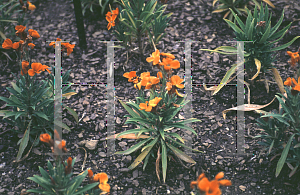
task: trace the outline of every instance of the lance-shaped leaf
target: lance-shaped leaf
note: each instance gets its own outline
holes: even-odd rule
[[[121,151],[114,153],[117,154],[124,154],[126,155],[131,154],[131,153],[136,151],[137,150],[147,142],[151,140],[153,138],[151,137],[147,139],[139,142],[140,143],[136,144],[130,148],[125,151]]]
[[[164,184],[166,179],[167,165],[167,149],[165,144],[163,140],[161,140],[162,152],[162,157],[161,155],[162,161],[162,168],[163,176]]]
[[[167,146],[173,151],[175,155],[186,162],[194,164],[196,164],[196,163],[193,159],[183,152],[177,148],[173,146],[170,144],[166,143]]]
[[[280,158],[277,164],[277,166],[275,176],[278,177],[279,173],[280,175],[281,169],[282,169],[287,157],[288,153],[290,149],[290,147],[292,140],[295,135],[294,133],[290,138],[282,153]]]
[[[141,163],[146,156],[151,150],[153,147],[153,145],[149,147],[142,152],[135,160],[135,161],[127,168],[131,170],[133,169]]]

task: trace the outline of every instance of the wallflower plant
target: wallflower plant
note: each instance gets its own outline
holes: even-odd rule
[[[160,180],[160,163],[161,161],[163,180],[165,183],[166,178],[168,159],[176,159],[183,165],[182,160],[188,163],[196,164],[196,162],[186,154],[179,149],[182,148],[187,148],[196,152],[202,152],[188,147],[184,145],[185,141],[173,128],[185,129],[197,135],[197,134],[192,128],[185,125],[186,124],[201,121],[195,118],[192,118],[180,121],[178,118],[174,118],[176,115],[188,101],[177,91],[178,87],[180,89],[184,88],[183,81],[178,75],[172,75],[172,70],[180,68],[180,63],[176,60],[174,55],[167,53],[161,53],[157,50],[151,54],[153,55],[147,58],[147,62],[152,62],[152,64],[160,70],[157,74],[157,76],[150,76],[150,72],[145,72],[137,76],[135,71],[127,72],[122,76],[127,77],[129,82],[133,82],[135,87],[138,91],[139,96],[136,98],[136,102],[127,102],[126,104],[119,100],[122,105],[130,114],[123,117],[129,117],[125,124],[135,124],[140,128],[127,130],[121,133],[107,139],[118,138],[140,139],[143,140],[125,151],[116,152],[115,154],[123,154],[127,155],[141,149],[141,153],[130,166],[129,169],[133,169],[137,166],[144,160],[143,171],[145,169],[151,156],[156,158],[156,173],[159,180]],[[150,90],[150,97],[145,97],[144,90]]]
[[[158,1],[154,0],[150,0],[146,4],[144,0],[131,1],[127,0],[121,0],[120,6],[121,5],[120,9],[112,10],[106,14],[106,20],[109,22],[108,27],[108,31],[114,26],[114,34],[119,41],[122,41],[123,46],[116,46],[114,47],[125,48],[127,52],[127,60],[128,58],[128,53],[138,53],[140,56],[140,62],[144,54],[146,48],[148,44],[144,45],[144,39],[148,36],[148,41],[151,47],[154,42],[154,48],[165,34],[165,29],[170,19],[166,19],[172,15],[172,13],[162,16],[165,10],[167,5],[159,5],[158,9],[157,6]],[[139,52],[134,51],[132,43],[133,39],[137,40]],[[114,21],[115,19],[119,20],[118,25],[115,25]]]
[[[39,167],[40,172],[42,176],[35,175],[27,179],[34,181],[45,189],[31,189],[27,190],[27,192],[51,195],[84,195],[87,191],[89,195],[93,195],[106,194],[110,191],[110,187],[108,183],[107,185],[108,178],[106,173],[99,173],[94,176],[91,170],[89,169],[83,172],[72,178],[73,174],[72,169],[74,166],[76,158],[73,159],[70,157],[65,161],[62,160],[62,155],[57,155],[59,149],[66,153],[69,151],[66,148],[66,142],[60,138],[56,130],[54,130],[55,142],[54,141],[49,134],[40,134],[40,141],[47,143],[51,147],[55,161],[56,166],[53,166],[49,161],[47,162],[48,172],[41,167]],[[89,184],[82,187],[80,186],[87,175],[89,179]]]
[[[18,145],[20,145],[16,160],[18,162],[21,158],[24,151],[30,141],[34,147],[39,143],[38,135],[42,133],[49,133],[54,130],[54,76],[52,75],[49,67],[40,63],[30,61],[29,54],[30,50],[34,49],[33,38],[39,38],[40,36],[37,31],[30,29],[28,31],[28,35],[25,31],[26,27],[21,25],[15,26],[16,34],[21,40],[14,43],[9,39],[5,40],[1,46],[5,49],[13,49],[20,55],[20,61],[19,65],[20,69],[20,74],[17,75],[13,73],[16,82],[11,82],[12,88],[8,87],[6,88],[11,94],[9,98],[4,97],[0,97],[0,100],[4,101],[8,104],[5,106],[11,106],[12,110],[0,110],[0,116],[3,116],[4,121],[16,127],[12,131],[23,134],[23,138],[19,140]],[[69,89],[71,86],[64,86],[62,90],[63,97],[76,94],[73,90]],[[45,80],[37,79],[37,75],[42,73],[43,71],[47,71],[51,77]],[[72,109],[62,104],[74,117],[78,123],[78,116]],[[69,71],[67,71],[62,77],[63,83],[68,83]],[[69,127],[63,123],[56,122],[56,124],[70,131]],[[72,45],[64,44],[68,51],[68,53],[72,52]],[[55,71],[54,67],[51,68]],[[32,150],[30,149],[28,153]]]
[[[207,51],[215,52],[228,55],[237,55],[238,53],[245,56],[245,71],[249,78],[252,82],[259,74],[261,72],[264,74],[271,69],[275,77],[278,77],[278,71],[272,63],[277,60],[274,52],[284,49],[291,45],[299,36],[294,37],[291,41],[285,44],[280,46],[274,47],[274,44],[281,40],[290,27],[292,22],[281,30],[276,32],[280,26],[283,20],[284,16],[284,9],[279,20],[272,28],[271,22],[272,12],[269,16],[269,11],[267,6],[264,8],[262,4],[259,13],[256,5],[253,16],[249,10],[247,10],[248,16],[245,25],[233,10],[231,11],[236,20],[238,24],[232,22],[228,20],[224,19],[230,26],[235,32],[236,37],[235,40],[238,41],[250,41],[248,42],[244,42],[244,53],[241,52],[240,48],[233,47],[229,46],[223,46],[219,47],[214,50],[204,49],[200,49]],[[237,69],[240,65],[234,64],[230,70],[228,70],[226,74],[222,80],[220,85],[216,89],[213,94],[216,94],[223,86],[227,84],[231,76]],[[282,81],[276,80],[276,81],[279,86],[282,85]],[[265,80],[267,89],[268,89],[268,84],[267,79],[263,79]]]

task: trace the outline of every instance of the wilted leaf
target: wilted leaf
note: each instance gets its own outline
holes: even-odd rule
[[[241,111],[253,111],[261,109],[271,104],[275,99],[275,97],[271,102],[265,105],[250,104],[246,104],[238,106],[233,108],[227,109],[223,111],[222,110],[223,118],[226,119],[226,114],[227,112],[232,110]]]
[[[257,73],[250,79],[248,80],[252,80],[256,78],[260,72],[261,66],[261,62],[257,59],[255,57],[254,61],[255,59],[255,64],[257,68]]]
[[[273,74],[276,82],[279,88],[281,93],[284,94],[285,92],[285,91],[282,79],[277,69],[276,68],[272,68]]]
[[[151,137],[146,135],[140,135],[139,137],[135,136],[137,135],[133,133],[131,134],[123,135],[117,138],[135,139],[141,139],[139,138],[145,139]],[[121,133],[117,133],[119,134],[112,135],[106,138],[109,139],[116,139],[116,137]]]

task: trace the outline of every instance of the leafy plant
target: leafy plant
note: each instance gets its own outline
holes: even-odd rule
[[[144,47],[144,40],[148,35],[150,47],[153,43],[154,48],[165,34],[165,29],[170,19],[166,19],[172,15],[172,13],[162,16],[165,10],[167,5],[159,5],[158,9],[156,6],[158,2],[155,0],[151,0],[146,3],[145,4],[145,0],[141,0],[129,2],[129,0],[121,0],[122,4],[121,3],[120,14],[119,13],[119,8],[110,12],[106,13],[106,20],[109,22],[108,27],[108,31],[112,27],[117,26],[114,33],[119,40],[119,41],[123,41],[123,46],[115,46],[117,47],[126,48],[128,57],[128,52],[138,53],[140,56],[140,62],[145,51],[147,44]],[[132,42],[134,39],[137,40],[139,52],[135,52],[133,48]],[[118,23],[116,26],[115,21],[116,19],[120,21]],[[120,18],[117,18],[118,14]]]
[[[29,54],[29,48],[33,49],[35,45],[31,42],[33,37],[38,38],[41,36],[34,30],[28,29],[29,35],[25,32],[26,27],[20,25],[16,27],[17,32],[15,33],[22,39],[18,42],[12,43],[11,39],[6,39],[2,45],[3,49],[14,49],[19,53],[20,59],[19,65],[21,72],[20,76],[12,73],[16,79],[16,82],[11,82],[12,88],[8,87],[6,88],[11,94],[9,98],[4,97],[0,97],[1,100],[6,102],[7,106],[11,106],[13,110],[1,110],[0,114],[3,116],[5,122],[17,127],[14,131],[18,133],[24,133],[23,138],[19,140],[18,145],[20,144],[19,150],[16,161],[20,161],[23,153],[28,144],[29,140],[35,147],[39,142],[38,135],[45,132],[50,134],[50,130],[54,131],[54,76],[50,74],[49,67],[40,63],[30,63]],[[37,79],[37,74],[47,70],[50,75],[50,79],[46,80],[41,80]],[[74,95],[74,91],[70,89],[70,86],[64,86],[62,90],[63,96]],[[74,117],[78,123],[78,116],[73,110],[64,105],[63,105]],[[63,75],[63,83],[67,83],[70,70]],[[63,123],[56,122],[55,124],[70,131],[69,127]],[[68,47],[68,53],[71,53],[72,47],[67,45]]]
[[[174,55],[167,53],[160,53],[158,49],[152,53],[152,57],[147,58],[147,62],[153,62],[154,66],[161,70],[157,73],[157,77],[151,76],[149,72],[144,72],[138,77],[135,71],[127,72],[123,76],[127,78],[129,82],[133,82],[135,88],[139,90],[138,92],[139,96],[136,98],[136,102],[129,101],[125,104],[120,99],[120,102],[124,108],[131,114],[123,117],[129,117],[125,124],[133,124],[138,126],[140,128],[128,130],[108,138],[116,138],[141,139],[143,140],[125,151],[116,152],[115,154],[123,154],[127,155],[133,153],[141,148],[141,153],[130,166],[129,169],[133,169],[137,166],[144,160],[143,171],[148,163],[150,157],[156,157],[156,173],[159,180],[160,180],[160,163],[161,161],[163,180],[165,183],[168,160],[173,159],[174,156],[183,166],[182,160],[188,163],[196,164],[196,162],[186,154],[179,149],[182,147],[189,149],[196,152],[201,152],[184,145],[185,141],[180,135],[173,130],[175,128],[185,129],[197,135],[197,133],[190,127],[185,124],[201,121],[195,118],[192,118],[180,121],[175,117],[177,114],[188,101],[185,101],[185,97],[178,93],[177,88],[184,88],[183,81],[178,75],[172,75],[172,69],[176,69],[180,68],[180,62],[174,59]],[[145,97],[144,91],[142,89],[143,86],[150,91],[150,97]],[[161,61],[160,57],[165,57]]]
[[[35,175],[27,179],[34,181],[45,189],[31,189],[27,190],[28,194],[30,192],[35,193],[51,195],[84,195],[88,190],[90,195],[99,194],[102,190],[98,189],[97,185],[101,186],[104,185],[103,174],[107,177],[106,173],[102,173],[100,178],[96,181],[91,178],[90,173],[91,170],[87,170],[79,174],[71,179],[73,175],[72,169],[74,166],[76,158],[72,159],[70,156],[66,161],[63,161],[61,156],[58,156],[53,147],[56,148],[63,149],[64,153],[68,152],[65,146],[65,142],[57,137],[59,140],[59,144],[55,145],[53,140],[49,134],[40,134],[40,140],[49,144],[52,149],[53,154],[55,158],[56,166],[53,166],[49,161],[47,162],[48,172],[41,167],[39,167],[40,172],[42,176]],[[89,178],[90,184],[80,188],[80,186],[85,178],[89,173]],[[109,192],[110,187],[106,179],[105,183],[109,188],[105,188],[106,192],[105,193]],[[100,181],[100,185],[99,185],[98,181]],[[54,133],[57,135],[57,132]]]
[[[284,16],[284,9],[278,22],[272,27],[271,23],[272,13],[269,15],[268,7],[263,8],[263,5],[261,5],[262,9],[258,12],[256,5],[253,16],[248,9],[248,15],[245,25],[241,20],[231,9],[231,11],[236,20],[238,24],[232,22],[228,20],[224,19],[231,27],[235,32],[236,37],[235,40],[238,41],[244,41],[245,71],[249,77],[253,80],[258,76],[261,71],[264,75],[267,71],[272,70],[275,77],[277,70],[272,63],[277,60],[274,52],[284,49],[291,45],[299,36],[294,37],[291,41],[285,44],[280,46],[274,47],[274,44],[281,40],[287,31],[291,27],[292,22],[281,30],[276,32],[279,28],[283,20]],[[223,54],[232,55],[243,54],[240,47],[221,46],[214,50],[204,49],[200,50],[215,52]],[[215,94],[227,83],[231,76],[237,69],[241,64],[235,65],[234,64],[230,70],[228,70],[225,76],[213,94]],[[281,83],[277,81],[278,85],[282,85]]]
[[[300,93],[299,95],[300,87],[300,76],[297,83],[294,78],[289,78],[283,83],[289,87],[285,87],[286,95],[278,94],[276,96],[280,104],[279,112],[274,111],[263,116],[257,120],[259,127],[267,134],[255,136],[255,138],[263,138],[264,141],[258,143],[265,146],[264,150],[268,150],[268,155],[273,154],[272,161],[276,156],[281,155],[281,156],[277,164],[276,173],[276,178],[279,175],[285,163],[287,163],[292,170],[289,175],[290,178],[297,170],[300,164],[300,103]]]
[[[215,10],[211,13],[215,13],[226,12],[223,18],[225,18],[224,19],[228,17],[228,18],[231,22],[233,18],[233,15],[230,10],[230,9],[234,11],[236,13],[241,16],[247,16],[247,10],[249,3],[249,2],[253,2],[254,4],[258,6],[259,10],[260,8],[260,7],[259,3],[255,0],[214,0],[213,3],[213,8],[218,1],[219,3],[219,4]],[[272,7],[274,8],[276,7],[272,4],[270,0],[262,0],[266,3]]]
[[[81,4],[83,8],[82,9],[82,13],[84,16],[87,9],[89,9],[93,14],[93,8],[98,7],[102,8],[101,9],[101,15],[105,16],[104,15],[105,11],[108,10],[109,10],[109,5],[111,5],[119,2],[115,0],[81,0]]]

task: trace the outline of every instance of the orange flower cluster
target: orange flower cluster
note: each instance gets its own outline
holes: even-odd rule
[[[107,29],[110,30],[111,28],[111,27],[115,26],[115,21],[117,17],[118,13],[119,15],[119,10],[117,7],[116,10],[112,10],[112,12],[108,12],[106,15],[106,19],[109,23],[108,22]]]
[[[22,68],[21,75],[27,74],[27,72],[30,76],[34,76],[36,74],[40,74],[42,70],[43,71],[47,70],[49,74],[51,73],[49,69],[47,68],[51,68],[45,65],[40,64],[42,63],[32,63],[31,65],[31,69],[29,69],[29,62],[24,60],[23,62],[22,60]]]
[[[67,160],[67,165],[65,167],[65,175],[67,175],[71,173],[72,169],[72,159],[70,156]]]
[[[169,71],[171,71],[171,69],[176,69],[180,68],[180,64],[178,60],[174,60],[175,58],[175,56],[171,54],[167,53],[160,53],[159,50],[157,50],[151,54],[153,55],[145,60],[148,62],[153,62],[153,65],[157,65],[158,64],[160,66],[164,66],[164,70]],[[161,56],[165,56],[165,58],[163,58],[162,62],[160,62],[160,58]]]
[[[93,171],[89,169],[88,172],[89,182],[91,183],[98,182],[100,183],[98,187],[104,192],[110,192],[110,185],[106,182],[108,181],[108,177],[106,173],[103,172],[99,173],[95,174],[97,175],[93,175]]]
[[[66,148],[66,142],[65,140],[61,140],[61,139],[57,131],[58,130],[54,130],[54,136],[56,140],[55,146],[59,148],[61,151],[62,149],[64,153],[67,153],[68,151]],[[40,141],[44,142],[49,144],[52,150],[53,153],[54,151],[54,141],[49,134],[45,133],[47,134],[41,134],[40,137]]]
[[[75,44],[71,44],[62,42],[61,45],[62,47],[63,45],[62,50],[62,51],[67,50],[67,55],[69,56],[73,51],[74,46],[75,48]],[[55,49],[55,42],[51,42],[49,45],[49,46],[53,46]],[[59,38],[57,38],[57,41],[61,41],[61,39]]]
[[[19,25],[15,27],[16,33],[17,36],[20,37],[21,40],[17,42],[14,43],[9,39],[8,38],[3,42],[2,47],[5,49],[9,49],[13,48],[14,49],[22,52],[24,47],[26,50],[28,45],[31,49],[33,49],[35,45],[32,42],[32,37],[36,38],[40,38],[40,36],[37,31],[30,29],[28,30],[29,36],[25,31],[26,27],[21,25]]]
[[[140,103],[139,107],[141,108],[138,110],[145,110],[147,112],[151,112],[152,108],[152,107],[156,107],[158,103],[159,103],[162,98],[155,97],[155,98],[149,101],[149,104],[147,100],[146,103]]]
[[[297,62],[300,62],[300,55],[299,57],[300,47],[298,52],[295,52],[287,51],[287,53],[291,58],[290,62],[289,60],[288,63],[289,63],[293,66],[291,67],[295,67]]]
[[[284,85],[291,86],[292,86],[292,90],[299,91],[300,91],[300,76],[298,79],[298,84],[294,78],[291,79],[290,77],[288,78],[287,79],[284,83]]]
[[[224,186],[228,186],[232,185],[231,182],[231,181],[225,179],[223,180],[218,180],[221,179],[224,177],[224,173],[222,172],[221,172],[216,175],[215,180],[209,181],[208,178],[206,178],[204,173],[203,173],[199,176],[197,181],[192,181],[190,185],[193,190],[195,186],[197,186],[199,191],[201,192],[205,192],[206,194],[207,195],[221,195],[221,191],[219,188],[220,185]]]
[[[20,4],[22,7],[23,11],[27,12],[25,11],[30,10],[32,11],[36,9],[36,6],[31,3],[32,2],[27,1],[27,3],[25,6],[22,0],[19,0]]]

